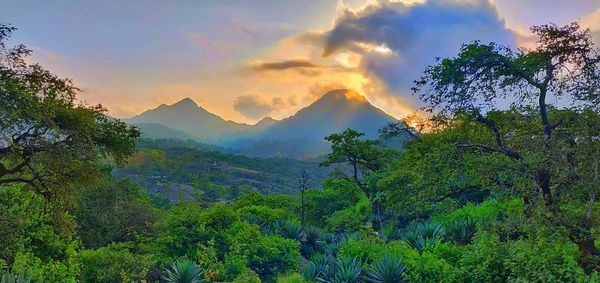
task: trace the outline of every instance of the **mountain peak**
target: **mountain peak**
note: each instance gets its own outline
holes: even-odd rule
[[[359,93],[353,90],[349,89],[337,89],[328,92],[322,96],[320,100],[334,100],[338,101],[341,100],[352,101],[356,101],[367,102],[366,98]]]
[[[198,108],[199,106],[190,98],[185,98],[170,106],[192,106]]]
[[[271,118],[273,117],[268,116],[261,119],[261,120],[256,123],[256,125],[263,124],[271,124],[277,122],[278,120]]]

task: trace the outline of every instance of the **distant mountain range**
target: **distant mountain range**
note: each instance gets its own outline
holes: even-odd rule
[[[315,102],[299,111],[294,115],[279,121],[266,117],[254,125],[244,124],[226,120],[207,111],[188,98],[171,105],[161,105],[125,121],[138,126],[142,131],[144,137],[154,139],[169,138],[186,140],[191,139],[202,142],[216,144],[230,149],[234,152],[252,156],[266,157],[271,156],[284,156],[296,158],[311,158],[327,152],[329,145],[324,141],[324,137],[350,128],[365,133],[368,138],[377,138],[377,130],[389,123],[397,120],[369,103],[362,95],[350,90],[340,89],[328,92]]]

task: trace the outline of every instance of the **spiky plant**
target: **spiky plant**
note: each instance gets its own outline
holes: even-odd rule
[[[477,230],[477,220],[469,217],[469,218],[460,219],[456,220],[448,225],[446,229],[446,235],[448,239],[453,241],[459,244],[464,245],[470,244]]]
[[[24,271],[18,274],[14,274],[10,272],[7,273],[3,274],[1,278],[0,283],[29,283],[33,282],[32,280],[33,274],[25,275]],[[36,282],[41,283],[44,281],[41,279]]]
[[[164,280],[169,283],[201,283],[205,282],[203,276],[204,270],[194,262],[186,259],[187,260],[179,260],[171,264],[165,271]]]
[[[320,229],[313,227],[309,226],[304,228],[305,239],[302,243],[301,250],[302,255],[308,258],[314,253],[320,250],[324,246],[325,242],[323,238],[323,234]]]
[[[340,234],[338,237],[338,242],[341,243],[348,243],[349,240],[355,240],[359,241],[363,238],[357,233],[343,233],[345,234]]]
[[[356,258],[351,258],[346,256],[337,259],[334,264],[332,269],[327,273],[327,278],[320,279],[322,281],[332,283],[350,283],[359,282],[362,274],[362,262]]]
[[[445,232],[444,227],[436,223],[430,222],[425,222],[423,223],[414,223],[409,225],[404,229],[399,231],[399,239],[403,240],[409,244],[412,247],[422,253],[424,249],[435,244],[443,239]]]
[[[332,266],[334,259],[327,255],[317,254],[312,257],[310,261],[305,267],[303,271],[303,275],[307,278],[313,280],[320,280],[318,279],[326,277],[327,272]]]
[[[399,255],[394,255],[386,254],[383,258],[378,260],[373,263],[370,269],[367,274],[366,278],[368,282],[382,283],[386,283],[407,282],[403,280],[403,276],[409,269],[402,263],[402,259]]]
[[[296,240],[302,243],[302,242],[306,241],[306,235],[302,226],[296,223],[288,221],[282,221],[277,223],[278,227],[279,233],[282,237]]]

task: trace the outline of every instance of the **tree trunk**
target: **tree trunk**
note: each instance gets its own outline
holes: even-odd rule
[[[383,222],[381,214],[381,210],[380,205],[378,201],[373,200],[372,203],[372,208],[375,215],[376,220],[379,230],[380,237],[382,237],[385,241],[384,229]]]
[[[581,237],[575,241],[578,246],[580,252],[582,264],[585,268],[594,269],[600,272],[600,252],[595,245],[595,240],[591,232],[591,215],[596,196],[596,191],[589,191],[589,201],[585,213],[583,220],[583,235],[578,236]]]
[[[591,237],[587,237],[584,239],[576,241],[576,243],[579,249],[581,258],[581,264],[586,268],[595,270],[600,272],[600,252],[595,245],[595,239],[589,235]]]

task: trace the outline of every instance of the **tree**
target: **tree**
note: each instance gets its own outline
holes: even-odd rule
[[[513,161],[512,171],[529,182],[522,186],[521,194],[528,208],[539,204],[550,212],[553,223],[568,228],[571,240],[579,246],[583,261],[589,264],[600,255],[590,231],[588,213],[575,222],[567,218],[562,206],[568,201],[578,201],[582,199],[573,198],[578,187],[588,191],[587,209],[591,211],[595,198],[597,184],[581,183],[587,176],[594,175],[593,165],[589,161],[596,152],[598,137],[597,127],[584,129],[578,126],[597,113],[600,100],[600,50],[594,47],[589,30],[581,29],[577,22],[561,27],[552,24],[532,27],[531,31],[538,37],[537,48],[515,50],[492,43],[486,44],[475,42],[463,46],[456,57],[439,60],[437,64],[428,67],[413,89],[427,104],[426,110],[441,113],[450,117],[464,116],[468,119],[465,123],[476,122],[485,127],[490,138],[458,144],[458,148],[483,153],[501,155]],[[572,110],[557,110],[568,103],[572,106]],[[507,108],[506,102],[511,102],[509,111],[499,111]]]
[[[5,43],[15,29],[5,25],[0,25],[0,102],[0,178],[0,185],[26,183],[48,199],[60,188],[68,188],[71,183],[92,181],[98,174],[96,163],[105,157],[121,165],[133,152],[140,134],[137,128],[129,126],[120,121],[107,117],[104,107],[78,104],[76,96],[79,90],[67,79],[60,78],[36,64],[26,64],[26,58],[32,52],[23,45],[8,48]]]
[[[306,190],[308,190],[308,180],[309,176],[306,170],[302,169],[300,173],[299,183],[299,187],[301,194],[301,226],[303,227],[305,226],[305,222],[304,197]]]
[[[338,168],[337,173],[341,178],[355,183],[372,204],[372,209],[375,214],[376,222],[382,236],[383,236],[383,223],[380,197],[374,189],[369,189],[368,180],[371,174],[381,172],[384,168],[384,152],[379,146],[379,141],[361,139],[364,134],[358,132],[350,129],[348,129],[339,134],[333,134],[324,138],[331,143],[332,152],[328,155],[326,160],[321,163],[321,166],[328,166],[343,163],[349,166],[350,177],[342,170]]]

